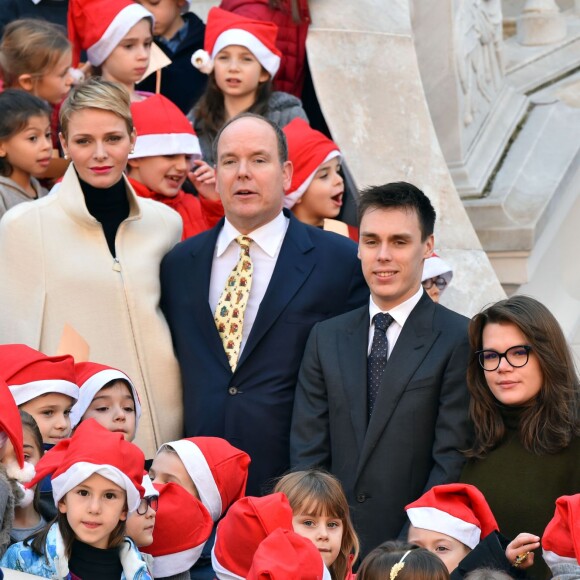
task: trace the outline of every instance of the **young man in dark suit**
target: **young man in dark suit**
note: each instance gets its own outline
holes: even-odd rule
[[[288,470],[290,425],[298,371],[308,334],[315,323],[360,306],[368,300],[368,293],[356,253],[356,245],[346,238],[303,224],[282,208],[284,191],[290,184],[292,172],[283,131],[264,118],[244,113],[226,124],[216,139],[216,180],[226,217],[214,228],[176,246],[165,258],[161,267],[162,307],[170,327],[183,381],[185,436],[219,436],[247,452],[251,458],[247,495],[260,495],[273,479]]]
[[[359,207],[360,227],[359,256],[371,297],[369,303],[356,310],[316,325],[310,335],[299,375],[291,433],[291,462],[295,467],[320,466],[327,468],[341,480],[352,508],[355,526],[362,540],[363,555],[387,539],[397,538],[406,522],[404,507],[434,485],[458,480],[463,460],[460,450],[468,447],[468,395],[465,376],[469,353],[466,318],[432,302],[421,286],[422,263],[433,252],[435,212],[428,198],[413,185],[401,182],[370,188],[361,195]]]

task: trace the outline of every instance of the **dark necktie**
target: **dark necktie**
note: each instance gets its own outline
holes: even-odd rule
[[[388,353],[388,340],[386,335],[386,331],[394,320],[390,314],[378,313],[373,318],[375,328],[371,351],[368,357],[367,370],[367,380],[368,416],[370,420],[379,390],[383,374],[386,366]]]

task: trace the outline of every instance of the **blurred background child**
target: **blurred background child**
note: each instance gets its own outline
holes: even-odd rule
[[[75,363],[76,380],[79,387],[79,398],[72,408],[70,415],[72,429],[85,419],[92,418],[108,430],[112,432],[121,432],[127,441],[132,441],[135,437],[139,419],[141,415],[141,407],[139,397],[135,386],[126,374],[109,366],[91,362]]]
[[[20,203],[43,197],[48,192],[41,185],[36,178],[45,174],[50,164],[52,148],[50,118],[50,109],[44,101],[21,90],[9,89],[0,94],[0,218],[11,208]]]
[[[422,286],[433,301],[438,303],[441,295],[451,281],[453,274],[452,267],[434,252],[430,257],[425,260],[422,275]]]
[[[296,533],[311,540],[319,551],[334,580],[341,580],[352,577],[352,563],[356,560],[359,550],[359,542],[350,517],[349,506],[340,482],[332,475],[323,471],[314,469],[287,474],[277,484],[274,491],[284,493],[289,500],[293,513],[293,528]]]
[[[250,112],[262,115],[282,128],[297,116],[307,120],[299,99],[287,93],[272,91],[272,80],[279,68],[281,55],[275,44],[277,28],[274,24],[246,18],[214,7],[209,12],[207,21],[204,46],[205,50],[194,53],[192,60],[201,71],[209,74],[208,84],[205,92],[189,115],[199,139],[204,161],[215,166],[212,148],[213,139],[226,121],[242,112]]]
[[[145,74],[149,65],[151,52],[153,17],[144,7],[130,0],[71,0],[68,15],[68,33],[73,46],[73,65],[78,66],[81,50],[86,50],[88,60],[92,67],[92,74],[101,76],[104,80],[121,84],[128,90],[132,101],[140,101],[151,94],[135,91],[135,85]]]
[[[189,10],[191,4],[190,0],[137,0],[154,15],[155,19],[153,31],[155,43],[171,61],[169,65],[163,68],[161,76],[160,92],[178,106],[183,113],[188,113],[200,97],[205,89],[207,82],[207,76],[191,65],[191,58],[193,53],[202,48],[204,43],[205,25],[199,17]],[[155,75],[151,75],[143,80],[138,86],[140,90],[154,92],[156,87]]]
[[[128,170],[129,181],[139,196],[162,202],[179,213],[183,221],[183,239],[193,236],[214,226],[223,216],[224,211],[218,194],[215,190],[215,176],[213,168],[201,160],[201,153],[197,137],[185,115],[170,101],[161,95],[154,95],[144,101],[132,104],[131,109],[137,135],[134,151],[129,155]],[[199,197],[183,192],[182,187],[188,175],[199,194]]]

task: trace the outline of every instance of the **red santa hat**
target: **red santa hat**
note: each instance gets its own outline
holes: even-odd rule
[[[546,528],[542,537],[543,558],[550,568],[558,564],[567,564],[580,565],[580,494],[569,496],[562,496],[556,500],[556,508],[554,516]]]
[[[434,252],[429,258],[425,259],[424,264],[422,277],[422,281],[428,280],[428,279],[440,276],[444,278],[448,285],[453,277],[453,271],[451,266],[436,254]]]
[[[2,375],[8,385],[16,403],[19,406],[39,396],[51,393],[58,393],[67,395],[76,400],[79,395],[79,391],[76,380],[73,356],[67,355],[50,357],[23,344],[0,345],[0,367]]]
[[[209,74],[213,68],[213,61],[219,52],[224,48],[231,45],[238,45],[248,48],[273,79],[280,66],[281,54],[276,45],[276,39],[278,32],[278,27],[272,22],[251,19],[219,8],[214,7],[209,10],[205,32],[204,49],[195,51],[192,56],[192,64],[202,72]]]
[[[67,29],[73,48],[73,66],[78,66],[81,51],[85,49],[89,62],[94,66],[100,66],[108,57],[133,26],[144,18],[149,18],[152,25],[155,17],[141,5],[131,0],[69,0]]]
[[[3,447],[8,440],[12,444],[17,462],[16,465],[7,465],[6,470],[9,477],[20,482],[26,482],[31,480],[35,474],[34,466],[24,460],[23,443],[23,431],[22,424],[18,408],[8,387],[4,381],[0,378],[0,447]]]
[[[286,208],[292,208],[297,201],[302,197],[312,182],[319,167],[331,159],[342,156],[337,145],[320,132],[311,128],[307,122],[300,118],[295,118],[283,128],[288,144],[288,154],[293,166],[293,172],[291,186],[285,193],[284,204]]]
[[[172,448],[178,455],[197,489],[202,503],[208,510],[214,522],[218,520],[228,507],[244,495],[247,481],[250,458],[248,454],[234,447],[230,443],[223,439],[215,437],[194,437],[167,443],[160,448],[158,452],[162,451],[165,446]]]
[[[323,561],[320,553],[311,540],[303,537],[290,530],[282,529],[277,529],[268,536],[259,546],[253,558],[252,565],[246,578],[250,580],[330,580],[331,576]]]
[[[55,505],[72,489],[96,473],[108,479],[126,491],[129,512],[136,510],[145,491],[141,484],[143,478],[144,454],[137,446],[125,440],[122,434],[110,432],[93,419],[89,419],[82,422],[75,431],[72,437],[61,441],[45,454],[36,465],[36,476],[26,487],[31,487],[50,474]]]
[[[212,552],[212,566],[218,580],[241,580],[245,579],[251,567],[254,555],[261,542],[270,534],[278,528],[292,530],[292,511],[286,496],[280,492],[262,497],[244,497],[232,505],[227,513],[218,525],[215,542]]]
[[[168,483],[163,485],[153,484],[159,493],[159,505],[156,515],[153,537],[153,542],[150,546],[140,548],[141,551],[151,554],[154,558],[153,567],[153,577],[158,578],[172,576],[189,570],[199,558],[205,543],[211,534],[213,527],[213,522],[207,510],[199,500],[193,496],[182,487],[174,483]]]
[[[497,523],[483,494],[474,486],[466,484],[457,483],[435,486],[405,508],[411,524],[415,527],[445,534],[457,540],[472,549],[484,538],[491,533],[499,530]]]
[[[78,425],[96,395],[103,387],[112,381],[121,380],[127,383],[131,391],[135,404],[136,426],[141,415],[141,408],[139,396],[135,386],[127,375],[121,371],[108,366],[97,363],[89,362],[84,362],[75,364],[76,377],[77,383],[80,387],[78,401],[71,409],[70,418],[72,427]]]
[[[197,159],[201,158],[201,151],[198,139],[188,119],[175,104],[162,95],[158,94],[141,101],[132,103],[131,108],[133,120],[137,133],[137,137],[134,151],[129,155],[130,159],[164,155],[174,155],[181,154],[190,155]]]

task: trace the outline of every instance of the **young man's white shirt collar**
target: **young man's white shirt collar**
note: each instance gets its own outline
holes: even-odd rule
[[[371,295],[369,302],[369,312],[370,320],[368,350],[366,354],[370,354],[375,329],[373,321],[373,317],[378,313],[383,312],[390,314],[394,320],[388,328],[386,333],[389,347],[387,357],[389,357],[393,349],[405,323],[412,311],[421,299],[424,291],[423,286],[419,283],[419,288],[415,294],[405,301],[392,308],[387,311],[382,311],[374,302]]]
[[[242,331],[241,354],[254,323],[260,305],[270,282],[289,223],[289,219],[281,211],[274,219],[246,235],[254,241],[250,247],[250,255],[254,267],[249,299],[245,311]],[[212,265],[209,293],[209,304],[213,314],[226,283],[228,277],[238,261],[241,247],[234,240],[242,234],[226,219],[217,239]]]

